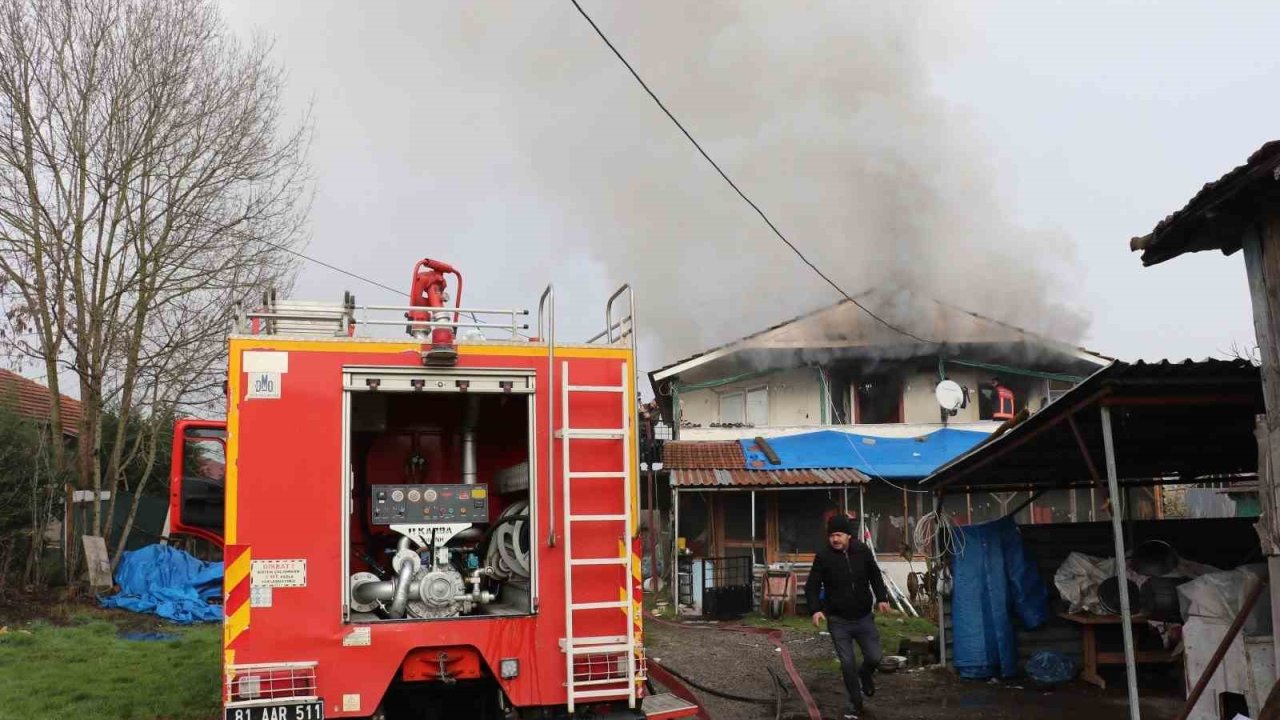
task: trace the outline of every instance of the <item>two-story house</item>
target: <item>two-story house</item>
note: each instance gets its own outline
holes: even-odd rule
[[[907,294],[874,291],[858,298],[888,325],[848,300],[678,361],[649,373],[663,418],[674,427],[674,438],[663,447],[663,469],[671,492],[674,533],[695,557],[751,556],[756,566],[781,562],[807,563],[825,538],[825,519],[837,511],[857,518],[891,576],[904,583],[909,567],[922,570],[913,540],[915,523],[931,509],[931,500],[915,484],[939,466],[972,448],[1016,414],[1036,411],[1110,361],[1107,357],[940,302]],[[972,499],[962,520],[975,522],[998,518],[1009,508],[996,496]],[[944,411],[935,392],[944,378],[961,386],[960,407]],[[1031,507],[1026,512],[1055,512]]]

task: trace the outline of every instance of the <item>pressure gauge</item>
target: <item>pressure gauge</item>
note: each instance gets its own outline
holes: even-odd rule
[[[438,496],[437,492],[433,489],[427,489],[423,494],[423,500],[428,503],[436,502]]]
[[[395,502],[403,502],[405,498],[405,494],[403,490],[397,489],[392,492],[391,499]]]
[[[417,488],[411,489],[408,493],[408,498],[410,502],[418,502],[421,498],[421,493]]]

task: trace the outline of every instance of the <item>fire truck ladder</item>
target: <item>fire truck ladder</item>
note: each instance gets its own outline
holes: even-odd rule
[[[633,565],[630,541],[632,534],[632,500],[629,482],[632,457],[629,441],[632,409],[628,392],[628,363],[622,364],[620,385],[586,386],[569,384],[569,362],[561,365],[561,429],[555,435],[562,440],[562,469],[563,481],[566,635],[561,644],[566,657],[568,711],[573,714],[577,701],[593,699],[627,699],[630,709],[637,706],[637,681],[639,677],[632,589]],[[598,429],[573,428],[570,423],[569,398],[575,393],[616,393],[620,398],[622,426],[618,428]],[[622,484],[624,505],[622,514],[574,514],[571,509],[572,485],[578,479],[615,479]],[[623,570],[621,600],[598,602],[574,602],[573,569],[581,566],[616,566]],[[623,464],[618,471],[570,471],[571,442],[578,439],[609,440],[621,443]],[[617,524],[621,526],[622,556],[584,557],[573,553],[575,526],[583,525]],[[615,636],[574,636],[575,613],[616,608],[625,620],[625,632]]]

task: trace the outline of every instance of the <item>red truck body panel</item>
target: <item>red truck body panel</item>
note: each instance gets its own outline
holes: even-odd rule
[[[315,694],[324,700],[326,717],[367,716],[374,712],[393,679],[431,680],[436,670],[427,659],[443,652],[464,678],[483,672],[497,679],[513,706],[565,706],[567,665],[560,643],[566,636],[564,501],[570,501],[573,514],[621,514],[630,493],[629,537],[624,537],[623,524],[574,525],[574,556],[633,555],[631,578],[622,565],[573,567],[573,603],[631,600],[628,607],[575,612],[574,636],[618,636],[632,622],[639,633],[641,603],[636,515],[638,507],[636,454],[627,453],[626,479],[575,479],[571,498],[563,498],[562,441],[549,442],[548,434],[560,429],[563,362],[573,385],[627,385],[626,398],[635,399],[633,349],[615,346],[557,346],[552,377],[546,344],[486,343],[460,346],[457,368],[514,369],[534,372],[531,492],[538,494],[533,542],[538,568],[535,615],[519,617],[469,616],[446,619],[359,623],[343,621],[350,579],[344,574],[344,526],[351,523],[344,511],[344,368],[359,366],[422,368],[422,344],[351,339],[293,339],[269,336],[233,336],[230,343],[225,535],[226,547],[226,610],[224,670],[257,663],[314,663]],[[634,409],[624,414],[617,394],[583,393],[570,398],[569,413],[573,427],[627,428],[626,442],[634,448]],[[248,377],[241,362],[246,351],[266,351],[287,357],[287,369],[279,373],[278,397],[248,397]],[[625,463],[620,442],[574,440],[571,471],[615,471]],[[271,585],[269,560],[288,565],[289,579]],[[502,659],[518,659],[518,676],[501,680],[499,669]],[[481,456],[477,473],[484,484],[498,467]],[[548,403],[554,403],[557,428],[547,428]],[[547,540],[553,522],[559,540],[552,547]],[[389,440],[387,458],[399,452]]]

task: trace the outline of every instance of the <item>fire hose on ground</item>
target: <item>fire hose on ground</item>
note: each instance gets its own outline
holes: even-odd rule
[[[822,720],[822,714],[799,674],[788,650],[782,640],[782,630],[759,628],[737,625],[715,625],[707,626],[691,625],[650,617],[651,621],[681,629],[696,628],[764,635],[778,648],[788,675],[804,703],[810,720]],[[777,699],[779,715],[781,710],[781,694]],[[676,675],[667,668],[661,669],[669,675]],[[700,688],[714,695],[716,692]],[[692,702],[696,703],[696,699],[686,698]],[[759,702],[753,698],[750,702]]]
[[[736,694],[712,688],[702,684],[683,674],[668,665],[663,665],[664,669],[691,687],[721,698],[749,703],[768,704],[775,702],[777,693],[773,696],[767,697],[756,697]],[[784,694],[785,699],[790,697],[790,691],[780,685],[780,679],[773,667],[767,667],[772,679],[779,682],[779,688]]]

